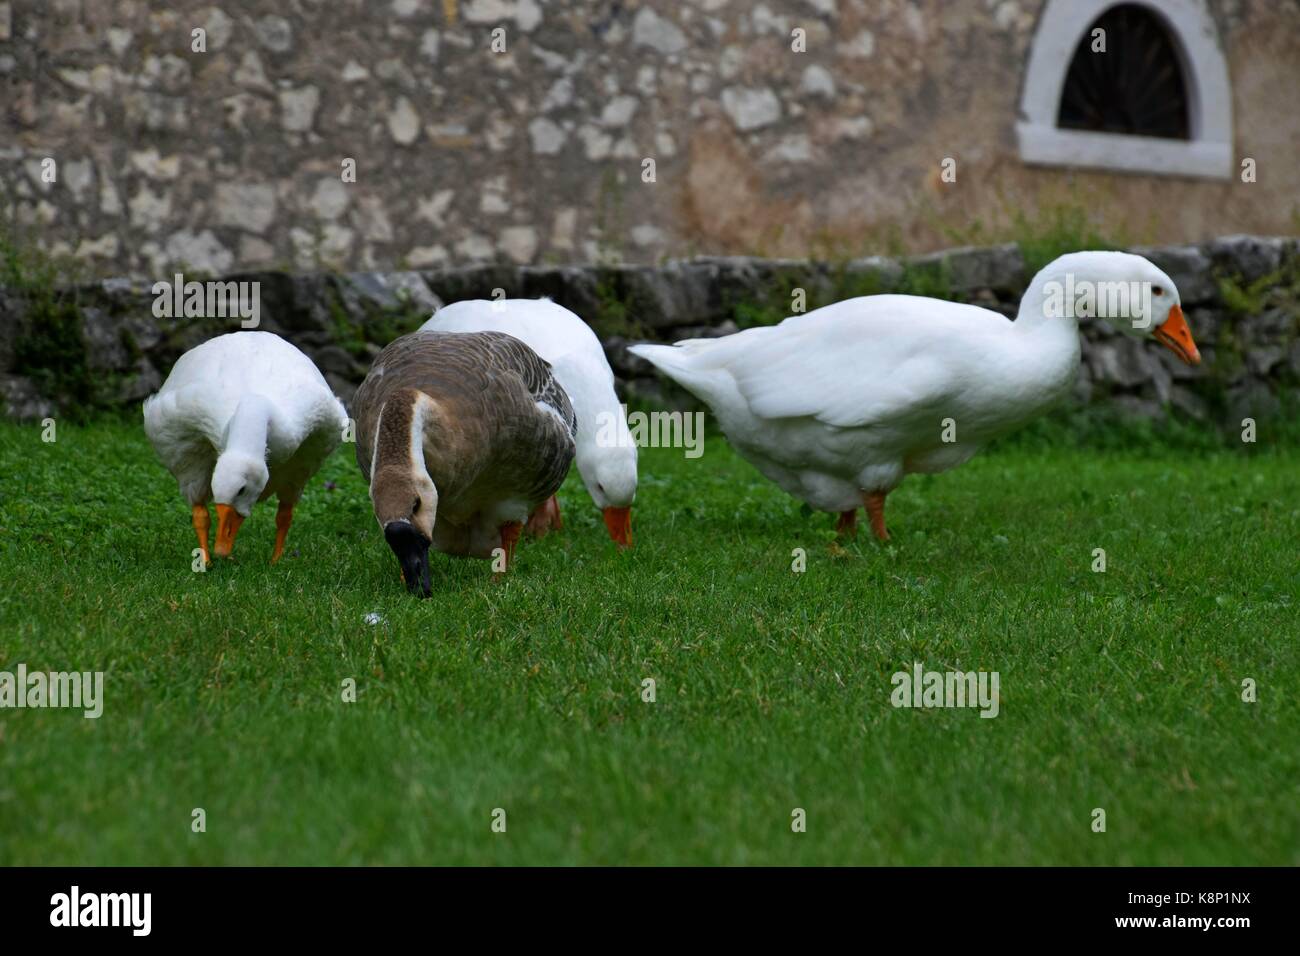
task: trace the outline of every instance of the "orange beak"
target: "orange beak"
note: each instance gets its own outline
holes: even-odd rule
[[[632,547],[632,533],[630,507],[608,507],[603,510],[603,517],[611,538],[622,548]]]
[[[1175,304],[1170,310],[1166,321],[1156,328],[1154,335],[1157,340],[1167,347],[1188,365],[1200,365],[1201,358],[1180,306]]]
[[[235,537],[244,519],[232,506],[224,504],[216,504],[216,509],[218,517],[218,527],[214,553],[218,557],[229,557],[233,547]]]

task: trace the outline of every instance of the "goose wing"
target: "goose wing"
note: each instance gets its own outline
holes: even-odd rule
[[[489,364],[518,375],[534,401],[556,415],[565,426],[572,438],[576,434],[577,424],[576,414],[567,394],[558,381],[550,364],[520,339],[508,334],[499,332],[486,332],[476,334]]]
[[[633,348],[698,394],[716,381],[724,394],[731,391],[757,419],[811,418],[833,427],[850,428],[880,425],[947,407],[969,384],[969,371],[992,335],[1005,334],[1011,325],[1002,315],[975,307],[910,296],[886,295],[847,300],[786,321],[777,326],[753,329],[720,339],[687,341],[674,348]]]

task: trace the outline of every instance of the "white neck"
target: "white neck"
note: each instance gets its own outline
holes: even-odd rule
[[[1066,314],[1049,316],[1045,307],[1047,299],[1046,286],[1055,277],[1040,273],[1022,297],[1014,327],[1020,331],[1031,331],[1050,326],[1077,339],[1078,333],[1078,323],[1071,310],[1064,310]],[[1063,278],[1056,281],[1065,282]]]
[[[1019,388],[1019,399],[993,416],[1001,421],[1001,425],[1014,427],[1037,416],[1067,395],[1077,377],[1081,350],[1078,322],[1072,315],[1048,315],[1044,307],[1047,298],[1045,286],[1056,277],[1053,270],[1044,270],[1036,276],[1022,298],[1016,319],[1010,326],[1010,333],[1004,343],[1008,348],[999,354],[994,375],[999,381],[1014,380]]]
[[[234,414],[227,424],[224,449],[239,451],[258,458],[264,458],[267,454],[273,414],[271,403],[260,395],[249,395],[241,399]]]
[[[615,415],[618,421],[613,426],[621,431],[619,437],[630,441],[630,435],[623,435],[626,429],[617,395],[607,368],[575,359],[553,363],[559,380],[564,389],[577,416],[580,442],[584,435],[594,438],[604,425],[599,416],[603,413]]]

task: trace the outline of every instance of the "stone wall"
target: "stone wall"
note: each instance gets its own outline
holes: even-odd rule
[[[952,251],[900,260],[876,257],[835,263],[733,257],[680,260],[657,266],[493,266],[391,273],[250,273],[228,278],[260,282],[260,329],[281,334],[311,355],[337,393],[347,401],[384,344],[421,324],[440,304],[468,298],[548,296],[584,317],[600,335],[624,396],[652,403],[676,404],[685,400],[625,348],[634,341],[666,341],[731,333],[743,325],[779,321],[787,315],[796,290],[803,289],[809,309],[854,295],[890,291],[932,294],[983,305],[1012,317],[1036,263],[1027,263],[1018,245]],[[1102,321],[1082,321],[1084,347],[1076,399],[1106,403],[1139,415],[1162,416],[1169,405],[1177,416],[1232,424],[1248,414],[1266,418],[1290,407],[1286,398],[1300,378],[1300,240],[1237,236],[1195,246],[1134,249],[1159,264],[1175,281],[1204,360],[1200,367],[1186,367],[1163,348],[1123,336]],[[238,319],[155,319],[149,283],[125,279],[99,280],[55,295],[0,288],[0,401],[8,418],[30,419],[102,407],[130,409],[158,387],[179,354],[212,336],[239,329]]]
[[[1118,242],[1192,242],[1227,233],[1293,234],[1300,219],[1300,114],[1278,99],[1300,87],[1300,5],[1276,0],[1209,0],[1232,77],[1236,152],[1258,162],[1257,183],[1031,168],[1019,160],[1014,133],[1026,57],[1043,0],[195,0],[0,0],[0,211],[30,243],[77,258],[95,276],[167,277],[179,266],[216,274],[251,269],[419,270],[481,263],[646,262],[695,254],[833,256],[999,241],[1064,201],[1086,208]],[[940,163],[957,161],[957,182],[940,182]],[[356,182],[342,182],[343,160],[356,160]],[[791,50],[794,29],[806,31],[806,53]],[[54,184],[41,177],[45,159],[58,163]],[[191,49],[196,28],[206,30],[205,53]],[[656,161],[654,183],[642,180],[646,159]],[[505,50],[492,52],[493,31],[501,29]]]

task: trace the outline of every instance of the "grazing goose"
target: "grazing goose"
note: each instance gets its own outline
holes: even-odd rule
[[[215,501],[218,519],[215,555],[229,557],[239,527],[256,502],[278,496],[277,535],[271,563],[280,560],[295,507],[308,480],[341,441],[348,420],[344,409],[310,359],[286,340],[267,332],[241,331],[212,338],[182,355],[157,393],[143,402],[144,429],[158,456],[176,479],[190,507],[204,562],[209,563],[208,541],[210,522],[206,501]]]
[[[430,592],[429,545],[447,554],[489,557],[501,547],[508,567],[524,519],[558,490],[574,458],[575,413],[546,362],[516,337],[494,332],[465,334],[418,331],[395,340],[380,353],[353,401],[357,424],[357,462],[368,482],[375,516],[397,558],[408,590],[426,597]]]
[[[611,538],[621,547],[632,546],[630,510],[637,488],[637,451],[614,387],[614,377],[597,336],[579,316],[549,300],[508,299],[504,300],[465,300],[440,309],[422,326],[423,330],[450,332],[500,331],[518,337],[551,364],[577,415],[576,464],[588,492],[601,512]],[[529,526],[541,532],[560,523],[558,499],[549,499]]]
[[[1060,257],[1039,272],[1023,297],[1016,321],[980,307],[921,297],[884,294],[847,300],[787,319],[775,326],[754,328],[720,338],[630,348],[709,405],[732,445],[767,477],[814,508],[840,514],[839,531],[853,533],[858,506],[865,505],[875,536],[885,541],[884,499],[910,472],[937,473],[964,463],[989,441],[1043,413],[1072,391],[1081,357],[1076,315],[1102,314],[1124,334],[1160,341],[1190,365],[1201,361],[1171,279],[1144,257],[1116,252],[1081,252]],[[1088,290],[1110,308],[1085,309]]]

